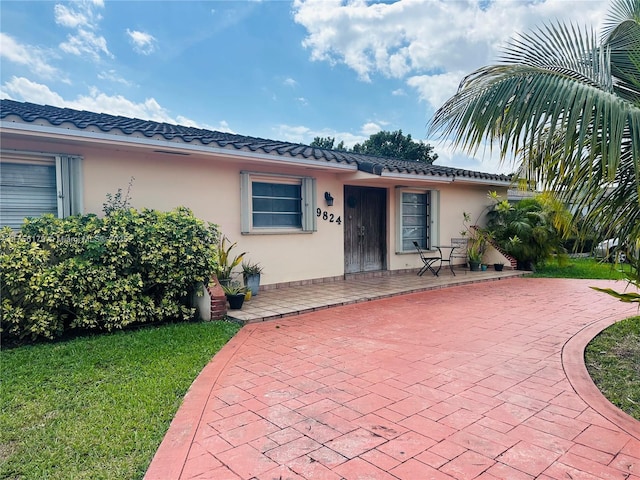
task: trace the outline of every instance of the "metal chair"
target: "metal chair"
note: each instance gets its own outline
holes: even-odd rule
[[[459,238],[451,238],[451,245],[456,247],[451,251],[449,259],[450,267],[453,273],[453,268],[457,259],[462,259],[465,273],[466,275],[467,257],[468,239],[463,237]]]
[[[427,257],[424,251],[416,241],[412,241],[414,245],[417,250],[424,265],[420,270],[417,275],[422,276],[428,269],[434,276],[438,276],[438,272],[440,269],[441,265],[439,265],[437,270],[433,268],[433,263],[437,262],[442,260],[441,252],[439,257]]]

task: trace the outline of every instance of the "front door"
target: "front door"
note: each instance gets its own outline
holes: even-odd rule
[[[386,190],[380,188],[345,186],[344,191],[344,241],[345,273],[352,273],[382,270],[385,268],[386,240]]]

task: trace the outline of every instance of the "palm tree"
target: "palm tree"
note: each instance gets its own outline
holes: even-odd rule
[[[480,68],[463,79],[457,93],[436,112],[430,126],[431,133],[452,138],[455,145],[473,154],[486,142],[498,147],[502,160],[514,154],[521,161],[519,171],[546,190],[554,191],[563,201],[585,216],[581,223],[586,228],[626,239],[629,245],[638,241],[640,234],[640,0],[612,0],[603,35],[599,40],[593,31],[559,23],[550,24],[511,40],[504,49],[499,64]]]

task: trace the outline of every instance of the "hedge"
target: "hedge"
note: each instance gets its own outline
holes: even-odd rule
[[[109,331],[130,325],[169,320],[186,320],[192,318],[195,310],[191,305],[191,297],[198,283],[207,284],[217,266],[218,227],[197,219],[189,209],[181,207],[169,212],[144,209],[140,211],[130,208],[114,210],[102,219],[92,214],[59,219],[50,214],[26,220],[19,233],[6,228],[0,232],[1,308],[0,328],[3,342],[56,337],[71,330],[100,330]]]

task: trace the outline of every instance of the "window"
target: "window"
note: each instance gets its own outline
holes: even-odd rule
[[[76,157],[21,153],[10,151],[2,151],[0,163],[0,226],[8,226],[18,230],[26,217],[36,217],[46,213],[51,213],[59,217],[80,213],[81,209],[80,178],[80,158]]]
[[[432,244],[437,244],[437,222],[434,221],[435,217],[437,202],[437,191],[417,191],[399,190],[397,200],[399,208],[398,219],[398,236],[397,243],[399,252],[411,252],[415,251],[414,241],[418,243],[423,249],[430,249]]]
[[[316,231],[316,219],[314,213],[315,203],[315,179],[308,177],[297,177],[241,172],[241,197],[242,233],[263,233],[287,231]]]

